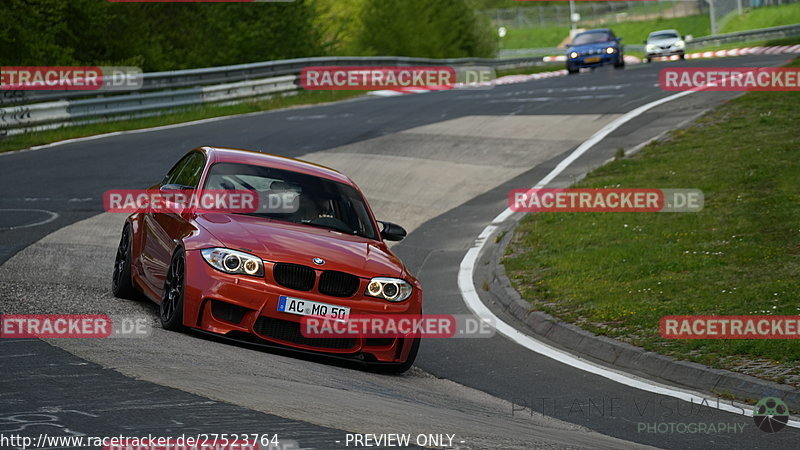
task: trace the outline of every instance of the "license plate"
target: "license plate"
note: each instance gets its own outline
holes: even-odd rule
[[[589,57],[585,58],[584,62],[587,63],[592,63],[599,62],[601,59],[601,57],[597,56],[593,57]]]
[[[350,308],[302,299],[285,296],[280,296],[277,311],[304,316],[312,316],[336,320],[337,321],[346,322],[349,316]]]

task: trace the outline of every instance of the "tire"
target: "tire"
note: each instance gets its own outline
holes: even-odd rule
[[[680,55],[680,60],[685,60],[685,54],[683,53],[681,54]]]
[[[159,317],[163,328],[172,331],[181,331],[183,327],[183,308],[185,289],[185,254],[184,249],[180,248],[173,254],[166,278],[161,302],[159,306]]]
[[[130,224],[126,224],[123,229],[116,255],[112,277],[112,292],[115,297],[125,299],[136,300],[139,298],[139,294],[132,281],[131,272],[132,236],[131,228]]]
[[[624,58],[621,54],[616,62],[614,64],[614,68],[617,69],[623,69],[625,66]]]
[[[580,70],[581,69],[568,66],[567,68],[568,74],[572,75],[575,74],[579,73]]]
[[[653,60],[649,57],[646,57],[644,61],[646,62],[644,63],[651,63],[652,61]]]
[[[405,362],[381,365],[378,370],[382,373],[389,374],[400,374],[409,370],[413,365],[417,356],[421,339],[419,338],[413,338],[412,347]]]

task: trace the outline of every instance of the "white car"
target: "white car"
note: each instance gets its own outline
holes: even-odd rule
[[[646,56],[645,61],[649,62],[656,57],[678,55],[681,59],[685,59],[685,48],[686,46],[684,38],[675,30],[661,30],[650,33],[645,43]]]

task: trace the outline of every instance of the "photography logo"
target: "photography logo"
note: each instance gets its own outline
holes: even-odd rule
[[[769,433],[777,432],[783,429],[787,424],[789,417],[789,410],[786,404],[779,399],[772,397],[764,397],[756,405],[753,414],[753,418],[756,425],[763,431]]]

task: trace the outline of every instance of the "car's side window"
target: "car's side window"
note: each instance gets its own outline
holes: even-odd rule
[[[193,153],[191,153],[186,155],[173,166],[167,174],[162,181],[161,185],[174,184],[176,179],[191,157]]]
[[[198,152],[194,152],[190,156],[187,162],[173,183],[186,186],[197,187],[201,176],[205,161],[204,156]]]
[[[178,162],[170,171],[164,179],[161,185],[174,184],[196,187],[199,181],[205,161],[204,156],[198,152],[192,152],[187,155]]]

